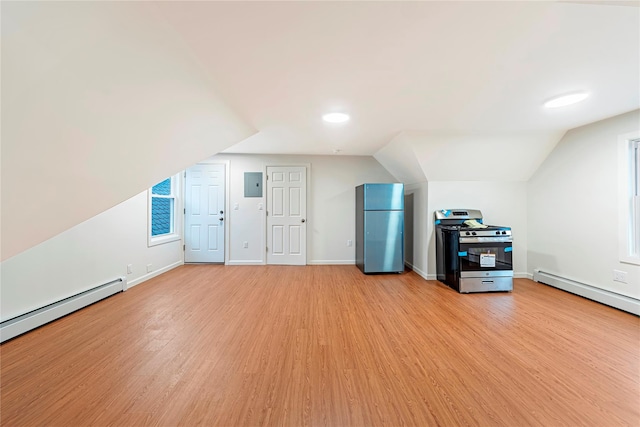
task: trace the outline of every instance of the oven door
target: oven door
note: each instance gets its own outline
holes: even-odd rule
[[[459,248],[458,250],[459,264],[461,273],[473,271],[474,272],[492,272],[513,271],[512,256],[512,243],[511,238],[466,238],[460,238]]]

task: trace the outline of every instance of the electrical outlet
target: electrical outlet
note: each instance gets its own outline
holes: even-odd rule
[[[353,243],[353,241],[351,240],[347,240],[347,245],[348,247],[352,247]]]
[[[127,274],[132,274],[132,264],[128,264],[127,267]]]
[[[248,243],[249,242],[245,241],[243,243],[243,248],[248,248]]]
[[[627,284],[627,272],[618,270],[613,270],[613,280],[617,282],[623,283]]]
[[[146,269],[147,269],[147,273],[149,273],[153,271],[153,265],[151,264],[147,264]]]

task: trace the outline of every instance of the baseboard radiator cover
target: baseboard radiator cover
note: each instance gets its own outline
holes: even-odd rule
[[[0,324],[0,343],[1,343],[62,317],[119,292],[127,290],[127,282],[125,277],[120,277],[111,281],[70,297],[5,321]]]
[[[624,311],[640,316],[640,300],[630,297],[605,290],[571,279],[538,269],[534,269],[533,280],[537,282],[552,286],[566,291],[592,300]]]

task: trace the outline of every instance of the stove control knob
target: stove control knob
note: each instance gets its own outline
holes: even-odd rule
[[[507,234],[506,231],[502,231],[502,234],[505,235]]]
[[[472,231],[472,235],[476,235],[476,234],[475,230],[473,233]]]
[[[470,232],[468,231],[467,230],[466,235],[470,235]]]
[[[499,235],[500,233],[500,231],[496,231],[496,233],[494,234]]]

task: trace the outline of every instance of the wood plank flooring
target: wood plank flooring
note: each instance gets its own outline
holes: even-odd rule
[[[195,426],[307,426],[626,426],[640,426],[640,318],[525,279],[516,280],[513,293],[460,295],[436,281],[426,281],[414,273],[366,276],[353,266],[183,266],[1,345],[1,426]]]

